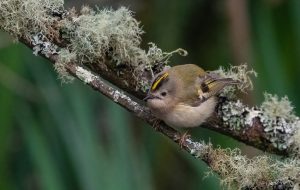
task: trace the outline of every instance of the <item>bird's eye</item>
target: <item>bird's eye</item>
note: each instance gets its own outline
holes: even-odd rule
[[[168,94],[166,92],[162,92],[161,95],[162,96],[166,96]]]

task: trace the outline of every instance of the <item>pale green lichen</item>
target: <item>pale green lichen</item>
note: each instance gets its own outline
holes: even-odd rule
[[[50,39],[58,34],[51,33],[56,30],[51,30],[53,23],[57,21],[57,19],[51,15],[51,12],[58,11],[62,10],[64,1],[62,0],[0,0],[0,28],[9,33],[15,37],[22,37],[30,39],[31,34],[35,34],[40,32],[47,35]]]
[[[75,53],[71,53],[69,50],[65,49],[61,49],[61,50],[59,53],[58,59],[57,60],[54,66],[54,67],[58,74],[58,78],[64,83],[68,83],[73,81],[74,79],[74,77],[70,75],[66,69],[65,65],[66,63],[71,64],[75,62],[76,60],[76,55]]]
[[[244,113],[248,114],[249,113],[249,109],[239,100],[235,102],[233,101],[228,101],[220,106],[218,112],[222,117],[221,116],[224,126],[228,126],[229,127],[233,129],[231,130],[239,130],[246,127],[246,121],[244,116],[243,118]]]
[[[277,95],[272,95],[265,92],[265,99],[261,106],[262,113],[264,113],[260,116],[260,120],[265,127],[264,131],[265,131],[269,139],[273,144],[275,146],[282,150],[289,148],[294,142],[292,137],[299,128],[299,119],[294,112],[294,108],[291,103],[286,96],[280,99],[279,99]]]
[[[250,159],[242,155],[239,149],[224,149],[218,148],[214,149],[211,144],[200,143],[196,143],[186,142],[191,146],[190,150],[192,154],[199,158],[206,160],[210,166],[212,170],[218,174],[221,178],[221,184],[228,189],[277,189],[277,187],[282,186],[286,188],[292,188],[298,185],[300,178],[300,161],[292,159],[288,159],[281,161],[277,160],[265,155],[260,156]]]
[[[227,101],[220,106],[218,112],[221,116],[224,124],[234,130],[238,130],[252,126],[254,118],[258,118],[264,127],[264,132],[266,133],[266,137],[272,144],[272,145],[280,150],[285,150],[290,149],[292,145],[298,150],[300,146],[300,141],[298,144],[293,136],[299,129],[299,117],[296,116],[294,112],[294,108],[286,96],[280,99],[277,95],[273,95],[265,93],[265,99],[260,107],[254,107],[250,108],[246,106],[239,101]],[[221,67],[218,71],[212,71],[222,77],[228,77],[240,82],[241,83],[235,87],[244,93],[247,90],[251,90],[253,86],[250,75],[257,76],[256,72],[252,70],[248,70],[247,65],[242,65],[238,66],[232,66],[227,70]],[[221,96],[224,96],[228,99],[234,99],[235,86],[232,86],[225,89]]]
[[[299,158],[300,156],[300,129],[299,131],[300,127],[300,121],[298,121],[297,124],[297,129],[294,134],[291,140],[293,143],[291,149],[290,147],[290,151],[292,155],[293,156]]]
[[[247,188],[256,189],[273,189],[278,183],[282,183],[289,188],[293,188],[297,184],[296,182],[300,180],[299,175],[300,169],[300,165],[299,161],[295,160],[291,160],[279,161],[273,159],[267,156],[258,156],[250,159],[240,154],[239,149],[233,150],[216,149],[211,152],[210,153],[212,157],[213,161],[211,165],[212,169],[218,172],[221,177],[221,183],[229,189],[243,189]]]
[[[221,94],[221,96],[224,96],[228,98],[233,99],[235,98],[235,93],[236,89],[237,89],[245,93],[248,91],[253,89],[253,84],[251,78],[252,77],[257,77],[257,74],[253,69],[251,70],[248,69],[248,65],[247,64],[244,64],[236,66],[231,66],[227,69],[223,67],[221,67],[217,70],[213,71],[210,72],[213,73],[217,74],[221,77],[226,78],[231,78],[239,82],[239,84],[234,86],[229,86],[225,87],[225,88]]]
[[[140,48],[141,42],[141,35],[144,33],[140,26],[139,22],[133,17],[133,13],[124,7],[114,10],[110,9],[94,10],[87,6],[81,8],[80,15],[76,14],[75,8],[65,12],[63,5],[63,0],[0,0],[0,28],[8,32],[16,38],[23,38],[27,40],[36,41],[36,35],[41,34],[47,38],[47,42],[39,43],[35,43],[34,52],[36,54],[41,53],[48,57],[51,56],[53,42],[63,42],[59,45],[67,45],[68,53],[64,51],[60,52],[56,69],[59,72],[60,78],[69,78],[68,73],[64,71],[63,65],[69,63],[64,61],[68,61],[71,53],[73,62],[77,64],[96,64],[105,60],[109,59],[113,66],[127,65],[132,72],[138,89],[146,89],[150,79],[144,76],[145,70],[151,73],[160,71],[174,53],[185,54],[183,50],[179,50],[169,53],[165,53],[151,42],[148,52]],[[52,55],[59,53],[54,51]]]
[[[299,143],[296,143],[295,138],[293,138],[294,134],[298,131],[300,126],[299,124],[300,120],[294,113],[293,107],[287,97],[279,99],[276,95],[265,94],[265,100],[260,107],[254,107],[250,108],[241,103],[239,100],[235,101],[227,101],[222,104],[218,109],[218,113],[221,117],[224,125],[234,130],[243,130],[248,127],[252,127],[253,122],[255,118],[258,118],[264,128],[265,138],[275,147],[279,150],[286,150],[291,148],[291,146],[300,147]]]
[[[68,75],[64,67],[63,62],[68,60],[70,55],[63,51],[60,52],[59,48],[52,42],[55,38],[56,40],[59,35],[57,28],[52,28],[57,26],[59,18],[53,14],[59,14],[64,12],[63,6],[64,2],[63,0],[0,0],[0,28],[9,33],[16,38],[23,38],[29,40],[33,46],[33,52],[35,55],[40,54],[44,55],[45,57],[49,57],[53,55],[59,54],[61,55],[55,68],[60,74],[58,75],[65,81],[70,81],[72,77]]]
[[[129,66],[133,71],[134,78],[136,79],[138,85],[137,89],[146,89],[148,84],[149,79],[142,75],[146,71],[153,73],[152,69],[155,67],[159,71],[163,65],[166,65],[170,58],[175,52],[185,56],[185,51],[180,49],[170,53],[165,53],[153,43],[149,43],[150,46],[148,52],[140,48],[141,40],[141,35],[144,33],[140,26],[138,21],[133,17],[133,13],[126,8],[122,7],[116,10],[108,9],[98,10],[94,11],[87,6],[83,7],[79,16],[75,15],[70,19],[63,21],[64,28],[63,30],[63,37],[71,42],[68,47],[70,51],[76,54],[77,62],[81,64],[90,63],[95,64],[109,59],[114,66],[125,65]]]
[[[298,118],[299,117],[295,116],[294,108],[289,100],[287,96],[282,97],[284,98],[278,99],[280,98],[276,95],[274,95],[267,93],[265,93],[264,96],[265,99],[261,106],[261,107],[263,110],[265,115],[271,118],[281,117],[287,120],[294,120]]]
[[[70,20],[66,20],[64,24],[66,35],[68,35],[71,43],[70,48],[77,56],[78,62],[87,62],[94,63],[98,61],[103,61],[108,53],[113,58],[117,65],[121,64],[120,59],[123,63],[136,64],[140,62],[140,58],[147,54],[139,48],[141,40],[141,35],[143,32],[139,26],[139,22],[134,19],[131,11],[123,7],[115,11],[110,9],[105,9],[98,11],[93,11],[84,6],[82,12],[85,13],[77,17],[74,17]]]

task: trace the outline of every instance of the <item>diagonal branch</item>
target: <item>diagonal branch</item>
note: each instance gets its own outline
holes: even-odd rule
[[[274,124],[267,119],[262,109],[256,108],[251,108],[245,105],[239,100],[230,100],[225,97],[219,97],[219,103],[216,109],[216,113],[204,127],[221,133],[240,141],[246,144],[271,153],[275,153],[280,155],[295,154],[294,152],[291,152],[293,144],[293,136],[296,132],[299,119],[297,118],[291,121],[288,121],[284,118],[275,118],[279,121]],[[66,63],[65,67],[71,75],[83,81],[94,89],[100,92],[147,122],[153,126],[155,118],[143,104],[133,101],[126,98],[115,101],[113,94],[125,96],[123,92],[117,90],[113,92],[113,87],[101,89],[105,83],[103,81],[97,74],[104,78],[133,96],[141,98],[145,96],[145,93],[140,90],[136,91],[136,83],[130,81],[135,81],[135,80],[130,72],[126,71],[126,69],[122,69],[123,73],[121,76],[116,74],[116,68],[111,68],[111,64],[108,60],[94,64],[88,63],[81,66],[72,62]],[[164,124],[154,127],[172,139],[178,139],[179,133]],[[44,54],[41,50],[40,54],[50,60],[54,65],[58,60],[58,55]],[[32,41],[21,38],[20,41],[29,47],[33,49]],[[267,130],[265,129],[271,125],[275,125],[273,130]],[[90,73],[90,75],[82,76],[81,72],[86,73]],[[89,77],[95,79],[95,81],[89,82]],[[137,108],[129,107],[135,104]],[[80,71],[76,71],[79,67]]]

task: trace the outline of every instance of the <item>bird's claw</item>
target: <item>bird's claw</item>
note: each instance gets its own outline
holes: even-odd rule
[[[162,125],[162,120],[155,118],[152,120],[153,124],[154,125],[152,125],[155,131],[158,131],[160,127],[161,123]]]
[[[181,135],[178,136],[176,140],[178,141],[180,148],[183,148],[186,144],[186,140],[190,138],[191,137],[190,133],[189,135],[187,131]]]

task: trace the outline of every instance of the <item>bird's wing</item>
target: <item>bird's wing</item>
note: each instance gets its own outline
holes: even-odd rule
[[[239,84],[239,81],[234,80],[230,78],[223,78],[215,74],[213,74],[209,73],[204,76],[200,77],[199,78],[197,82],[198,90],[198,95],[200,102],[203,102],[211,97],[216,95],[225,87],[230,85]]]

